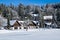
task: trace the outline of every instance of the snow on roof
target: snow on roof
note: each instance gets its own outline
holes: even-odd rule
[[[16,21],[17,20],[10,20],[10,25],[13,25]]]
[[[49,25],[53,24],[51,22],[46,22],[45,24]]]
[[[38,14],[33,14],[33,16],[38,16]]]
[[[33,21],[35,24],[39,22],[37,21]]]
[[[52,16],[44,16],[44,19],[52,19],[54,17]]]
[[[25,21],[18,21],[21,25],[22,27]]]
[[[17,21],[20,23],[24,23],[26,21]]]

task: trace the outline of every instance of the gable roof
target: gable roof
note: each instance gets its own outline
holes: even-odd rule
[[[28,26],[36,26],[31,20],[28,24]]]
[[[10,20],[10,25],[15,25],[13,24],[17,21],[15,20]]]

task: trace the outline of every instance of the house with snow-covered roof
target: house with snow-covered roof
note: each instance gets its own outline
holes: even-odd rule
[[[20,29],[21,28],[21,24],[16,20],[10,20],[10,29],[14,29],[12,30],[16,29]],[[6,28],[7,28],[7,21],[6,21],[3,26]]]
[[[44,23],[44,27],[51,27],[53,20],[53,16],[51,15],[45,15],[44,17],[43,15]]]
[[[36,26],[32,21],[29,21],[27,25],[29,29],[33,29],[37,27]]]

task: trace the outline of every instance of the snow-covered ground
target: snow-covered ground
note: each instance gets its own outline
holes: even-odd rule
[[[0,30],[0,40],[60,40],[60,29],[29,29],[28,31],[24,30]]]

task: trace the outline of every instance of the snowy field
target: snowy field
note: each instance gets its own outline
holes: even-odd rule
[[[29,29],[28,31],[24,30],[0,30],[0,40],[60,40],[60,29]]]

